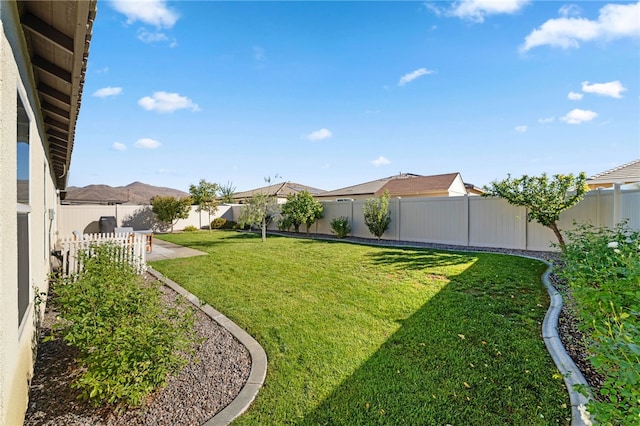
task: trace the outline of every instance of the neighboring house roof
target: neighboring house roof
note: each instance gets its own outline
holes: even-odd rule
[[[614,184],[626,184],[640,182],[640,159],[628,163],[592,176],[587,179],[587,184],[592,188],[612,186]]]
[[[250,198],[255,194],[260,193],[280,198],[284,198],[291,193],[296,194],[305,190],[309,192],[312,195],[317,195],[323,192],[323,190],[292,182],[285,182],[271,185],[246,191],[235,193],[233,195],[234,200],[242,200]]]
[[[52,171],[57,188],[62,190],[66,188],[78,114],[80,106],[86,71],[89,47],[92,34],[92,27],[96,13],[96,0],[87,1],[17,1],[18,9],[28,51],[31,56],[32,69],[38,96],[38,104],[36,108],[40,110],[44,123],[45,138]],[[64,198],[63,191],[60,198]]]
[[[321,197],[342,197],[347,198],[353,196],[372,194],[370,195],[379,196],[387,189],[391,197],[404,196],[419,196],[431,193],[448,191],[456,179],[460,174],[456,172],[438,175],[424,176],[408,173],[404,173],[376,180],[331,191],[327,191],[318,195]]]
[[[359,184],[351,186],[330,191],[325,191],[318,195],[322,197],[346,197],[360,195],[374,194],[383,188],[386,183],[393,179],[400,178],[404,178],[419,177],[420,175],[405,173],[401,173],[401,174]]]

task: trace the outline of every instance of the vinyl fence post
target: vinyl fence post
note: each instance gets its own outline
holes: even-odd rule
[[[397,205],[398,203],[397,210],[397,240],[400,241],[401,239],[401,198],[399,195],[397,198]]]

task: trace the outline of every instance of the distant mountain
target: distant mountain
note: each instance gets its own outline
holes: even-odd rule
[[[88,203],[107,204],[121,203],[124,204],[150,204],[151,198],[158,195],[163,196],[185,197],[189,195],[188,193],[175,189],[164,187],[159,187],[138,182],[134,182],[126,186],[114,187],[100,184],[81,187],[67,187],[66,196],[64,202],[72,204]]]

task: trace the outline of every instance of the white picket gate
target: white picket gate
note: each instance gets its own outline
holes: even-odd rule
[[[130,263],[139,275],[146,271],[146,258],[147,236],[143,234],[133,233],[117,233],[103,234],[97,233],[95,234],[86,234],[70,238],[61,239],[60,243],[62,258],[62,269],[63,275],[68,276],[80,272],[82,268],[80,253],[98,245],[106,243],[113,243],[123,248],[119,253],[118,261]]]

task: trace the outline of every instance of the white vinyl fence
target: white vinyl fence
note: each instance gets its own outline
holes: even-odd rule
[[[75,274],[82,271],[83,266],[81,253],[88,251],[89,255],[94,247],[101,244],[112,243],[122,248],[117,251],[118,256],[117,260],[121,262],[126,262],[132,265],[138,274],[143,274],[146,270],[146,259],[147,239],[146,235],[134,233],[123,233],[113,234],[85,234],[79,237],[74,237],[64,238],[60,240],[60,244],[62,257],[62,270],[63,276],[67,276]]]
[[[454,197],[400,198],[390,199],[391,226],[381,238],[388,240],[422,242],[466,246],[519,249],[540,251],[555,250],[550,244],[558,242],[552,231],[534,222],[527,222],[527,209],[509,205],[504,199],[470,196]],[[640,231],[640,190],[618,190],[598,190],[589,192],[579,204],[561,214],[559,225],[561,230],[566,231],[574,228],[574,223],[590,223],[595,226],[610,227],[626,219],[630,228]],[[84,232],[98,232],[97,226],[100,216],[117,216],[117,226],[132,226],[135,230],[150,229],[158,231],[149,206],[66,206],[60,208],[59,237],[69,236],[75,229]],[[364,223],[363,210],[365,200],[356,201],[324,202],[323,218],[311,226],[310,233],[331,235],[330,223],[332,219],[342,216],[348,217],[352,228],[351,236],[369,238],[373,237]],[[201,215],[193,208],[189,218],[176,223],[173,230],[181,230],[188,225],[196,226],[209,224],[206,212]],[[243,205],[222,205],[211,219],[218,217],[237,221]],[[277,229],[277,223],[272,223],[269,229]],[[301,232],[307,231],[302,224]]]
[[[74,231],[85,234],[100,233],[99,222],[101,217],[111,216],[116,218],[116,227],[132,227],[135,231],[148,230],[156,232],[169,232],[169,225],[158,222],[149,205],[88,205],[61,205],[58,223],[58,234],[60,238],[71,236]],[[188,226],[203,227],[209,225],[209,214],[205,212],[199,213],[193,205],[188,219],[180,219],[174,225],[174,230],[181,230]],[[232,221],[231,205],[220,205],[215,214],[211,214],[211,220],[221,216]]]

